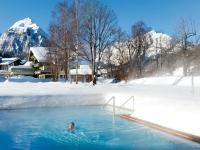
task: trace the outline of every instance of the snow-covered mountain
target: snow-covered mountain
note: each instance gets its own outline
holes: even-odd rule
[[[145,34],[149,34],[151,38],[149,39],[149,43],[151,44],[149,48],[147,49],[146,53],[146,57],[148,58],[153,57],[161,53],[161,49],[167,49],[170,45],[171,40],[172,38],[168,35],[164,33],[153,31],[155,30],[152,30]],[[103,56],[103,62],[106,64],[110,54],[112,54],[112,56],[110,58],[111,63],[115,65],[119,65],[120,61],[122,64],[127,62],[129,59],[129,50],[128,50],[126,42],[121,42],[123,43],[115,43],[111,48],[106,50],[105,54]],[[116,47],[120,47],[120,51],[116,48]],[[122,56],[123,54],[123,58]]]
[[[159,54],[161,51],[161,49],[165,48],[165,49],[169,47],[170,45],[170,43],[172,38],[168,35],[160,32],[157,32],[153,30],[147,33],[150,34],[152,40],[152,44],[151,45],[147,51],[147,57],[154,56],[157,54]]]
[[[39,26],[32,22],[33,21],[29,18],[24,18],[26,19],[20,20],[15,23],[5,32],[0,36],[0,51],[4,51],[3,52],[7,51],[11,51],[15,54],[13,55],[19,55],[23,53],[23,52],[27,52],[29,47],[34,46],[45,46],[45,45],[47,42],[47,36],[46,34]]]

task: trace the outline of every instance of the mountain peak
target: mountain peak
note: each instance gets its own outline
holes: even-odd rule
[[[23,57],[25,51],[25,53],[27,53],[29,48],[35,46],[46,46],[46,44],[48,41],[48,39],[46,33],[38,26],[34,23],[32,21],[30,18],[25,18],[16,22],[5,32],[0,36],[0,51],[5,51],[5,52],[9,51],[10,52],[12,51],[14,56],[18,56]]]
[[[159,48],[160,46],[164,48],[168,48],[170,45],[171,37],[168,35],[164,33],[160,32],[156,32],[155,30],[152,30],[148,33],[151,35],[151,39],[153,43],[152,43],[147,52],[147,55],[148,57],[157,55],[159,52],[160,54],[161,48]],[[156,51],[157,49],[157,53]]]
[[[156,39],[161,38],[165,38],[170,39],[172,38],[168,35],[162,32],[158,32],[154,30],[151,30],[149,33],[151,34],[152,38]]]
[[[18,21],[12,25],[9,29],[9,30],[13,30],[19,32],[17,33],[22,33],[27,31],[28,28],[32,28],[34,30],[38,30],[39,28],[39,26],[38,26],[34,23],[32,21],[28,16],[27,18],[25,18],[21,20]]]

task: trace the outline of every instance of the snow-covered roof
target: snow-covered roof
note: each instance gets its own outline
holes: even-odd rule
[[[80,65],[80,69],[91,69],[89,65]]]
[[[88,75],[92,74],[92,72],[91,68],[87,65],[80,65],[80,68],[78,70],[78,75]],[[71,75],[76,75],[76,69],[71,69],[70,72]]]
[[[2,58],[0,64],[1,65],[9,65],[18,60],[20,59],[15,57],[13,58]]]
[[[32,66],[32,62],[28,61],[26,63],[21,66]]]
[[[33,69],[34,68],[30,66],[26,66],[20,65],[18,66],[12,66],[8,69],[10,70],[14,68],[19,68],[17,69],[21,68],[19,69],[25,68],[29,68]]]
[[[26,64],[15,66],[11,66],[10,69],[15,68],[34,68],[32,66],[32,62],[28,61],[25,63]]]
[[[98,72],[98,74],[107,74],[108,73],[106,69],[100,69]]]
[[[48,53],[47,47],[30,47],[30,50],[33,54],[39,63],[40,62],[46,62],[47,60],[47,51]]]

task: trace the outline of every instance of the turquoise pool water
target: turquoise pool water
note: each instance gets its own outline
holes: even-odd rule
[[[78,107],[49,108],[33,108],[29,109],[7,110],[0,110],[0,150],[7,150],[11,149],[20,150],[25,150],[29,149],[36,150],[57,150],[61,149],[74,150],[86,149],[111,150],[149,150],[195,150],[200,149],[200,145],[195,143],[184,140],[161,132],[123,119],[118,117],[113,118],[112,114],[99,107],[89,107],[82,106]],[[75,122],[77,128],[75,132],[71,133],[67,131],[68,126],[71,121]]]

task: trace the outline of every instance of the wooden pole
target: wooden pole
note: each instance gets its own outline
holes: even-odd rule
[[[115,96],[113,96],[113,115],[117,114],[116,113],[115,106]]]

